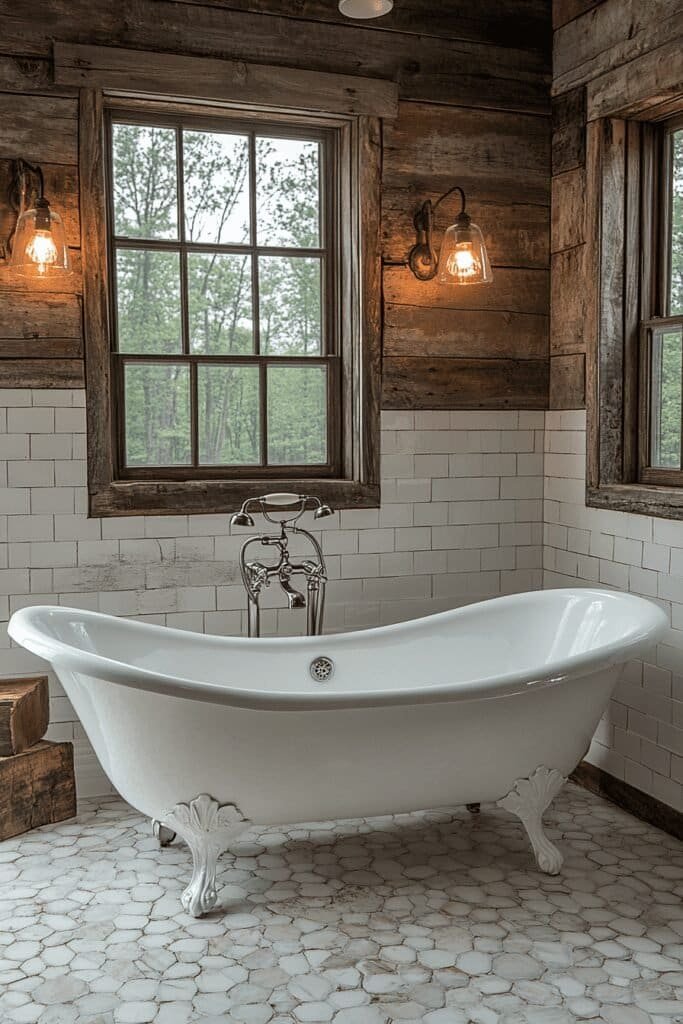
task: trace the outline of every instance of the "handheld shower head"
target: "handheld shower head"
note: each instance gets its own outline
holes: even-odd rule
[[[334,510],[330,506],[326,504],[320,504],[320,506],[315,510],[314,515],[314,519],[319,520],[330,516],[334,514]]]
[[[240,527],[251,527],[255,526],[253,518],[246,510],[247,502],[245,502],[242,506],[239,512],[233,514],[230,519],[230,525]]]

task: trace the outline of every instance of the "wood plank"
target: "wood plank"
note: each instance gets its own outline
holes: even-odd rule
[[[281,106],[355,115],[368,114],[385,118],[395,118],[398,112],[398,86],[389,81],[236,61],[107,47],[64,44],[54,43],[54,81],[59,85],[120,90],[128,92],[209,100],[249,102],[256,105],[277,104]]]
[[[0,309],[0,353],[3,349],[3,339],[32,339],[37,341],[41,339],[60,338],[80,339],[82,333],[81,308],[80,299],[76,296],[59,293],[36,294],[30,291],[13,290],[3,294]]]
[[[475,5],[468,0],[453,0],[441,5],[436,16],[433,0],[401,0],[389,15],[376,21],[373,27],[379,31],[389,33],[398,32],[512,47],[524,50],[549,48],[551,31],[550,14],[546,0],[479,0]],[[337,3],[331,3],[327,0],[297,0],[290,15],[293,19],[331,22],[349,29],[349,20],[339,12]],[[277,15],[283,14],[282,0],[180,0],[180,2],[254,13]],[[389,39],[382,45],[391,45]]]
[[[83,357],[83,343],[81,338],[75,339],[52,338],[48,339],[41,339],[38,345],[34,339],[0,339],[0,360],[7,359],[79,359]],[[0,372],[3,366],[0,361]]]
[[[68,246],[75,248],[80,246],[78,174],[77,166],[58,164],[41,163],[45,182],[45,194],[51,203],[52,209],[61,216],[64,223]],[[0,159],[0,239],[4,243],[15,224],[16,214],[9,204],[9,194],[14,172],[12,159]]]
[[[548,112],[548,53],[494,46],[487,47],[484,61],[480,44],[392,32],[390,46],[377,29],[358,23],[349,23],[342,36],[338,25],[302,20],[294,27],[290,17],[262,15],[159,0],[153,3],[136,0],[99,0],[95,18],[90,0],[71,0],[67,18],[61,0],[42,0],[39,19],[32,0],[0,0],[0,12],[3,16],[3,52],[48,57],[55,39],[68,43],[81,43],[85,37],[92,44],[158,52],[162,45],[165,52],[302,68],[338,74],[353,74],[362,71],[363,76],[396,81],[404,98],[500,109]]]
[[[553,29],[557,29],[578,17],[590,11],[605,0],[552,0],[552,11]]]
[[[552,100],[552,174],[556,175],[585,164],[586,91],[584,87],[579,87]]]
[[[89,271],[84,281],[83,316],[87,355],[85,367],[88,393],[91,400],[86,405],[88,437],[88,491],[108,487],[113,477],[111,414],[111,380],[107,262],[107,235],[102,213],[106,206],[104,157],[102,144],[103,116],[102,94],[99,90],[82,89],[80,96],[79,171],[81,183],[81,217],[83,257]]]
[[[527,205],[504,200],[493,187],[484,193],[475,182],[474,189],[468,196],[468,209],[474,221],[483,232],[490,259],[495,265],[528,268],[547,268],[549,263],[550,205]],[[382,217],[383,259],[390,263],[406,262],[410,251],[416,240],[413,217],[425,199],[438,200],[441,192],[417,184],[402,188],[384,188],[382,195]],[[444,229],[453,221],[459,204],[454,197],[439,210],[435,238],[440,243]]]
[[[385,189],[413,190],[418,203],[431,194],[436,198],[455,184],[461,184],[472,201],[483,199],[500,203],[549,205],[548,167],[550,160],[551,125],[548,118],[514,113],[419,103],[401,103],[398,121],[385,125],[383,181]],[[458,210],[456,197],[440,216]]]
[[[0,54],[0,91],[13,91],[23,93],[36,91],[46,93],[51,92],[53,88],[51,60],[45,58],[16,56]]]
[[[600,275],[601,241],[600,211],[601,203],[603,138],[605,126],[603,122],[593,122],[587,126],[586,177],[586,206],[588,214],[586,221],[585,276],[586,286],[586,321],[584,335],[586,346],[587,474],[587,489],[599,486],[599,446],[598,352],[600,336]]]
[[[554,65],[553,94],[557,95],[592,80],[611,69],[627,63],[672,40],[680,38],[683,28],[683,14],[679,0],[648,0],[647,4],[639,0],[607,0],[585,15],[570,22],[557,30],[554,36]]]
[[[407,266],[384,266],[384,287],[385,301],[392,304],[419,307],[431,310],[435,308],[489,310],[547,315],[549,308],[549,271],[503,268],[493,267],[493,282],[485,285],[461,286],[443,286],[436,280],[425,282],[418,281]]]
[[[384,323],[384,356],[401,356],[491,358],[542,359],[548,356],[548,316],[485,310],[468,310],[434,309],[388,304],[385,310]]]
[[[549,409],[581,409],[585,407],[585,355],[581,353],[570,355],[552,356],[550,360]]]
[[[463,409],[546,408],[548,399],[548,361],[544,360],[466,359],[409,357],[389,357],[384,359],[383,386],[383,409]]]
[[[550,244],[552,254],[579,245],[585,241],[585,204],[586,174],[582,166],[553,177],[552,182],[551,236]]]
[[[3,387],[12,388],[81,388],[85,386],[83,359],[24,359],[0,359],[0,375]]]
[[[68,98],[0,92],[0,121],[2,128],[0,135],[0,159],[14,159],[19,156],[31,162],[54,164],[66,164],[72,167],[77,163],[78,130],[76,101]]]
[[[587,116],[590,121],[605,117],[648,117],[648,111],[683,93],[683,48],[681,39],[676,39],[632,61],[626,65],[612,70],[590,82],[587,87]]]
[[[355,427],[361,440],[360,460],[353,473],[366,486],[379,488],[380,480],[381,402],[382,344],[382,287],[381,230],[382,124],[377,118],[361,118],[358,127],[359,134],[358,157],[359,178],[356,201],[360,203],[360,241],[362,256],[360,272],[361,308],[361,334],[356,339],[356,351],[360,347],[360,373],[351,405],[356,415]]]
[[[71,818],[76,815],[76,794],[73,763],[73,747],[71,743],[52,743],[43,741],[23,752],[11,757],[0,758],[0,841],[21,834],[34,828]]]
[[[624,303],[626,226],[625,219],[627,126],[622,120],[601,122],[604,128],[599,220],[600,226],[600,248],[598,361],[599,441],[600,483],[619,483],[623,481],[624,453],[623,418],[624,414]]]
[[[176,515],[181,504],[184,514],[226,514],[238,510],[245,498],[260,496],[272,486],[273,482],[272,478],[263,480],[209,480],[142,482],[115,482],[90,493],[90,512],[91,516]],[[380,484],[340,480],[310,478],[307,484],[315,494],[334,508],[378,508],[380,503]],[[281,479],[277,484],[285,491],[298,491],[301,487],[301,480]],[[89,590],[98,588],[89,585]]]
[[[598,795],[626,811],[637,818],[650,824],[683,841],[683,814],[652,796],[644,793],[627,783],[610,775],[602,769],[586,761],[582,761],[572,774],[570,779],[589,791]]]
[[[26,678],[14,679],[0,679],[0,757],[12,756],[39,742],[47,730],[49,722],[49,696],[47,675]]]
[[[550,330],[550,351],[552,355],[564,355],[586,351],[585,331],[588,318],[588,292],[591,284],[586,277],[586,248],[584,244],[552,255],[551,267]]]

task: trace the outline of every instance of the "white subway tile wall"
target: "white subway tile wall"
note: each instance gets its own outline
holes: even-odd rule
[[[595,736],[588,759],[611,774],[683,812],[683,522],[585,507],[585,411],[555,411],[546,413],[544,529],[544,588],[594,584],[624,590],[655,600],[669,615],[671,626],[663,642],[642,662],[630,662]]]
[[[382,508],[343,512],[317,524],[330,575],[326,613],[326,631],[365,628],[411,618],[496,595],[539,588],[542,584],[544,413],[524,411],[478,412],[385,412],[382,417]],[[43,663],[8,640],[6,625],[12,611],[29,604],[59,604],[133,617],[179,628],[229,635],[245,632],[244,596],[235,561],[246,530],[229,530],[227,515],[87,519],[85,415],[83,390],[0,390],[0,677],[44,669]],[[80,795],[101,795],[110,790],[69,702],[55,679],[51,678],[51,723],[48,738],[74,740]],[[266,633],[302,632],[303,614],[286,611],[275,589],[265,593],[263,623]]]

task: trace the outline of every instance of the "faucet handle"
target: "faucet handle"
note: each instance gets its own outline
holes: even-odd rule
[[[276,492],[263,496],[262,501],[269,506],[278,507],[286,507],[300,503],[302,499],[301,495],[287,492]]]

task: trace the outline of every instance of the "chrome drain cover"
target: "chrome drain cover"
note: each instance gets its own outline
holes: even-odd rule
[[[309,670],[311,677],[316,681],[322,682],[330,679],[334,672],[334,664],[332,660],[326,657],[322,656],[315,659],[310,663]]]

